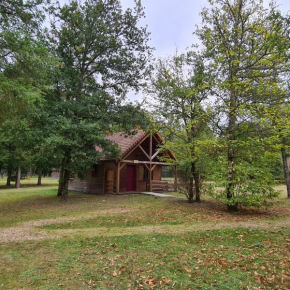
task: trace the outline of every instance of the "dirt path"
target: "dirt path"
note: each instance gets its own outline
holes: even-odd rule
[[[111,214],[122,214],[132,212],[132,210],[122,209],[115,209],[113,210],[102,210],[96,213],[89,213],[84,215],[80,215],[72,217],[62,217],[25,222],[20,224],[16,226],[5,228],[0,229],[0,243],[16,242],[34,240],[40,240],[47,239],[56,238],[59,236],[54,234],[54,231],[52,231],[41,229],[39,227],[47,225],[64,223],[74,221],[81,219],[92,218],[100,216],[103,216]]]
[[[0,243],[18,242],[49,239],[73,238],[80,237],[96,237],[123,236],[137,234],[141,235],[158,233],[163,234],[181,233],[190,232],[212,230],[216,230],[226,228],[236,228],[240,227],[249,228],[258,228],[266,230],[273,230],[290,227],[290,217],[286,217],[282,220],[273,221],[273,220],[248,221],[230,222],[200,222],[193,224],[169,225],[153,225],[134,227],[103,227],[79,229],[63,229],[49,230],[39,228],[45,225],[63,223],[78,220],[84,218],[90,218],[112,214],[122,214],[133,211],[131,210],[118,210],[104,210],[94,214],[88,214],[75,217],[63,217],[52,219],[47,219],[27,222],[23,223],[18,226],[0,229]]]
[[[114,228],[109,228],[101,227],[97,228],[81,229],[66,229],[56,230],[56,235],[58,238],[69,237],[73,236],[74,237],[89,237],[100,236],[104,237],[115,236],[121,236],[137,234],[154,234],[152,233],[169,234],[200,231],[215,230],[226,228],[237,228],[241,227],[252,228],[258,228],[266,230],[270,229],[270,230],[290,227],[290,217],[286,220],[280,221],[263,221],[252,223],[254,222],[246,222],[224,223],[213,223],[209,222],[205,223],[200,222],[196,224],[168,225],[152,225],[136,227]]]

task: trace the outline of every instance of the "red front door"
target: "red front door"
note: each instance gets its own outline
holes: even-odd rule
[[[136,167],[131,165],[127,165],[126,176],[126,190],[129,191],[135,191],[136,189]]]

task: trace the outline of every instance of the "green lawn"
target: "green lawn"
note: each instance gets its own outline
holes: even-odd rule
[[[0,188],[0,289],[289,289],[290,281],[290,202],[285,199],[278,200],[275,206],[267,211],[248,209],[235,214],[227,213],[225,205],[209,199],[199,204],[188,204],[186,200],[169,198],[157,198],[141,195],[119,196],[105,196],[71,193],[68,202],[61,202],[56,196],[56,180],[44,179],[41,187],[33,186],[37,179],[25,180],[21,189],[7,188]]]
[[[28,186],[30,187],[37,186],[37,177],[35,176],[31,177],[30,177],[21,180],[21,185],[22,187],[26,187]],[[43,178],[42,179],[42,185],[47,186],[57,186],[58,182],[58,180],[47,177]],[[11,182],[11,186],[6,186],[6,176],[3,178],[0,177],[0,189],[10,189],[15,187],[15,182]]]

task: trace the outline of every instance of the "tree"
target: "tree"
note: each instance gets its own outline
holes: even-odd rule
[[[24,2],[15,0],[0,1],[0,72],[2,73],[5,68],[10,64],[20,61],[19,52],[23,52],[27,51],[27,46],[34,39],[37,34],[40,24],[43,19],[43,12],[40,8],[41,4],[45,3],[47,0],[29,0]]]
[[[239,172],[242,174],[244,166],[247,166],[240,157],[240,143],[247,144],[247,133],[244,125],[248,120],[247,112],[251,112],[255,104],[272,102],[274,95],[281,99],[281,94],[277,85],[277,72],[286,61],[283,54],[286,30],[275,8],[274,4],[270,2],[270,8],[264,8],[262,1],[239,0],[209,0],[210,7],[203,10],[202,14],[203,20],[202,24],[196,31],[204,46],[208,61],[216,71],[216,86],[219,92],[216,96],[220,118],[220,125],[223,129],[226,140],[225,148],[227,152],[227,173],[226,192],[229,210],[236,210],[241,198],[235,199],[236,190],[239,178]],[[246,158],[251,151],[253,142],[249,142],[248,150],[244,151],[246,147],[242,146]],[[243,126],[243,135],[239,132]],[[262,186],[261,182],[256,186]],[[266,192],[261,190],[256,192]]]
[[[167,60],[160,60],[156,66],[156,71],[155,76],[152,80],[151,93],[154,99],[153,104],[157,123],[161,124],[166,127],[163,129],[166,137],[170,136],[169,141],[167,137],[166,146],[170,147],[177,155],[181,163],[189,163],[188,201],[192,203],[195,195],[195,202],[200,202],[201,186],[200,161],[200,157],[198,146],[198,142],[202,137],[209,119],[209,112],[206,107],[206,102],[210,91],[211,83],[211,78],[204,64],[203,57],[199,54],[189,53],[186,55],[177,55]]]
[[[138,21],[144,15],[142,6],[137,0],[134,12],[130,9],[123,12],[119,1],[113,0],[96,1],[92,0],[86,0],[82,4],[76,1],[52,11],[55,19],[50,32],[50,39],[51,49],[59,59],[58,70],[51,76],[54,80],[54,86],[44,92],[45,98],[45,103],[43,107],[43,123],[48,134],[45,143],[46,148],[52,152],[55,160],[59,162],[61,171],[58,193],[65,200],[68,195],[68,182],[71,175],[76,174],[83,178],[85,172],[105,154],[117,155],[117,149],[114,145],[105,139],[106,133],[110,131],[115,123],[124,124],[124,95],[130,89],[138,89],[147,72],[146,65],[151,50],[147,47],[148,34],[145,28],[138,27]],[[141,121],[133,118],[139,114],[132,114],[127,120],[126,128],[130,125],[131,129]],[[131,112],[133,108],[132,104],[126,104],[127,108]],[[102,152],[95,151],[95,146],[102,147]]]
[[[6,166],[8,175],[7,182],[9,186],[12,172],[16,170],[20,173],[21,166],[25,166],[30,158],[29,154],[33,140],[29,139],[31,127],[30,124],[32,115],[35,108],[35,102],[40,99],[40,93],[35,84],[37,79],[38,86],[42,75],[40,72],[43,70],[43,63],[47,63],[48,55],[43,44],[39,39],[38,32],[42,19],[42,12],[38,6],[44,2],[40,0],[22,1],[9,0],[0,2],[0,143],[3,162]],[[19,181],[16,186],[20,186]]]

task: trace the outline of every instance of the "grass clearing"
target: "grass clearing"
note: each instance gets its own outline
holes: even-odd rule
[[[29,187],[29,188],[34,187],[38,187],[39,189],[39,186],[37,186],[37,177],[33,176],[34,177],[30,177],[21,180],[21,186],[22,188]],[[57,179],[53,179],[49,177],[43,177],[42,180],[42,186],[57,186],[58,182],[58,180]],[[10,186],[7,186],[6,183],[6,176],[5,178],[1,178],[0,176],[0,189],[14,189],[15,187],[15,182],[12,181]],[[2,193],[2,190],[1,191]]]
[[[119,196],[104,196],[70,193],[68,202],[61,202],[56,197],[56,182],[50,184],[44,180],[45,187],[28,186],[17,190],[12,188],[0,189],[0,289],[289,289],[290,281],[290,203],[287,199],[278,200],[275,206],[268,210],[259,210],[247,209],[235,214],[227,213],[225,205],[209,199],[199,204],[188,204],[184,199],[162,198],[141,195]]]

